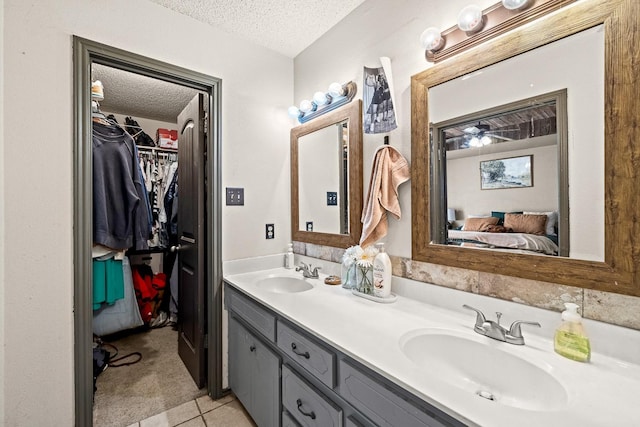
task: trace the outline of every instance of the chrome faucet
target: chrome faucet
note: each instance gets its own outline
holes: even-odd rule
[[[308,265],[303,262],[302,261],[300,267],[296,267],[296,271],[302,271],[303,277],[308,278],[319,278],[318,270],[322,268],[320,267],[316,267],[311,270],[311,266],[310,264]]]
[[[500,321],[502,313],[496,311],[497,320],[495,321],[487,320],[484,314],[480,310],[465,304],[462,307],[474,311],[477,315],[474,331],[482,335],[501,341],[517,345],[524,345],[524,338],[521,331],[521,324],[542,327],[538,322],[520,321],[520,320],[513,322],[508,330],[500,325]]]

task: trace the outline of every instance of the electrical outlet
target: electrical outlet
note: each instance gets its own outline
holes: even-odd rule
[[[244,188],[232,188],[226,187],[226,206],[237,205],[244,205]]]
[[[275,235],[275,228],[274,224],[266,224],[265,234],[265,238],[268,239],[274,239]]]
[[[306,221],[306,231],[313,231],[313,223],[312,221],[308,221],[307,223]]]
[[[327,192],[327,206],[337,206],[337,192]]]

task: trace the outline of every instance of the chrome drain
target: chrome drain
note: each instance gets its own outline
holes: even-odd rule
[[[491,392],[484,390],[479,390],[475,393],[479,396],[483,398],[491,401],[495,401],[496,399],[496,398]]]

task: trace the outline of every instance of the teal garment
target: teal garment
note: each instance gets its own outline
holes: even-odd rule
[[[93,309],[96,310],[100,308],[103,303],[112,304],[116,301],[124,298],[124,278],[122,261],[111,258],[105,260],[93,259]]]

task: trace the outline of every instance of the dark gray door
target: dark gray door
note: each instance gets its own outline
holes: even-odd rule
[[[206,250],[205,237],[205,132],[205,96],[199,93],[178,116],[179,141],[178,146],[178,230],[179,247],[178,262],[179,273],[178,298],[179,302],[178,325],[179,337],[178,349],[179,355],[199,388],[204,387],[206,370],[205,366],[206,356],[205,346],[206,322],[205,254]]]

